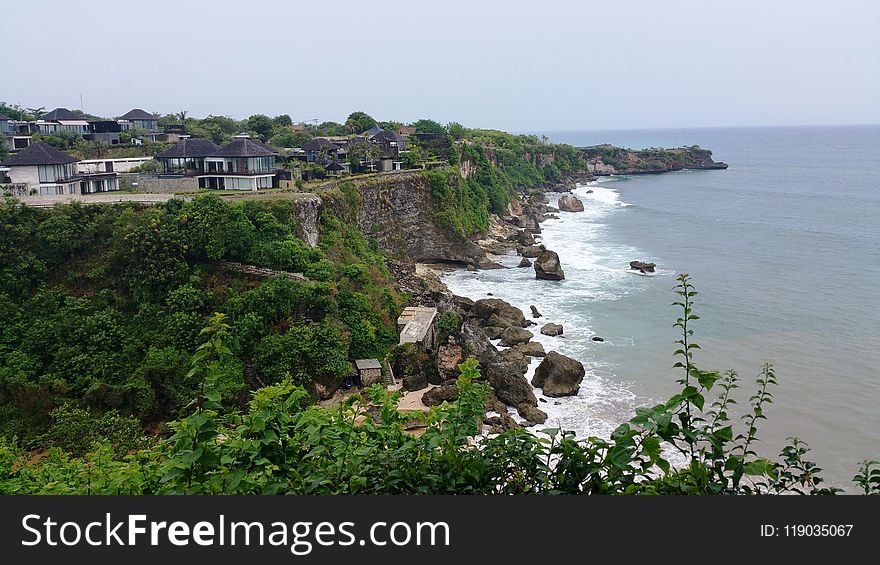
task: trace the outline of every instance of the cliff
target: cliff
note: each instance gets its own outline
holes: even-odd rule
[[[665,149],[653,148],[641,150],[626,149],[605,144],[581,148],[591,173],[599,176],[616,174],[620,175],[653,174],[690,169],[727,169],[728,164],[712,160],[712,151],[695,146]]]
[[[349,184],[355,189],[357,202],[356,219],[359,228],[366,235],[376,239],[381,249],[399,259],[417,262],[439,262],[464,264],[486,267],[491,265],[484,251],[476,244],[439,222],[437,216],[438,208],[431,191],[430,180],[421,172],[384,175]]]

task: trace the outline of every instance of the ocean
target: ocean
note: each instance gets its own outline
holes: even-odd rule
[[[826,482],[849,489],[859,461],[880,458],[880,153],[880,126],[797,127],[558,132],[545,133],[553,141],[579,146],[607,143],[634,148],[698,145],[713,151],[713,158],[729,163],[730,169],[605,178],[575,190],[587,209],[582,213],[559,212],[560,219],[543,222],[543,242],[558,253],[567,278],[563,282],[536,281],[533,269],[453,271],[443,279],[454,293],[478,299],[490,292],[527,311],[534,304],[543,315],[538,321],[564,324],[564,337],[535,336],[546,348],[583,361],[588,373],[577,397],[549,400],[538,406],[550,415],[544,426],[574,430],[579,436],[608,436],[615,427],[631,417],[636,407],[663,401],[676,391],[675,348],[675,276],[689,272],[698,291],[694,340],[703,348],[696,352],[695,363],[705,369],[737,370],[742,380],[738,402],[745,407],[764,362],[773,363],[780,383],[759,430],[759,453],[776,456],[791,435],[801,438],[813,449],[809,455],[823,469]],[[656,262],[656,276],[637,276],[627,268],[631,260]],[[504,256],[499,261],[514,268],[520,257]],[[592,335],[602,336],[605,342],[592,342]],[[553,206],[559,195],[548,194]]]

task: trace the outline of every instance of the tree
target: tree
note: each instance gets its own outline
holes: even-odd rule
[[[320,124],[315,127],[315,131],[316,135],[325,135],[327,136],[344,135],[348,132],[347,127],[336,122],[328,121]]]
[[[446,129],[439,123],[430,119],[421,119],[412,123],[411,126],[416,128],[417,133],[434,133],[439,134],[446,133]]]
[[[257,134],[260,139],[265,142],[274,135],[275,124],[272,119],[265,115],[259,114],[250,116],[247,120],[247,129]]]
[[[466,128],[459,123],[455,122],[451,122],[446,125],[446,130],[450,137],[454,140],[459,140],[463,138],[466,132]]]
[[[273,118],[273,122],[278,126],[288,127],[292,125],[292,121],[291,117],[287,114],[282,114]]]
[[[356,111],[349,115],[345,123],[346,129],[351,133],[362,133],[377,124],[376,120],[364,112],[360,111]]]

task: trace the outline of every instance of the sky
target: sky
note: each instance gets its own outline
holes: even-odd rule
[[[503,0],[386,1],[154,0],[139,2],[115,0],[6,0],[0,42],[0,100],[25,106],[81,108],[95,115],[117,116],[135,107],[165,114],[185,110],[192,116],[227,115],[240,119],[253,114],[289,114],[296,121],[343,121],[351,111],[362,110],[381,120],[408,122],[421,118],[510,131],[548,131],[685,127],[880,123],[880,3],[875,0],[646,1],[626,0]]]

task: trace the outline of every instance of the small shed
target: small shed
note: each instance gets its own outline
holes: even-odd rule
[[[382,382],[382,367],[380,363],[377,359],[360,359],[355,361],[355,367],[362,387],[368,387]]]

